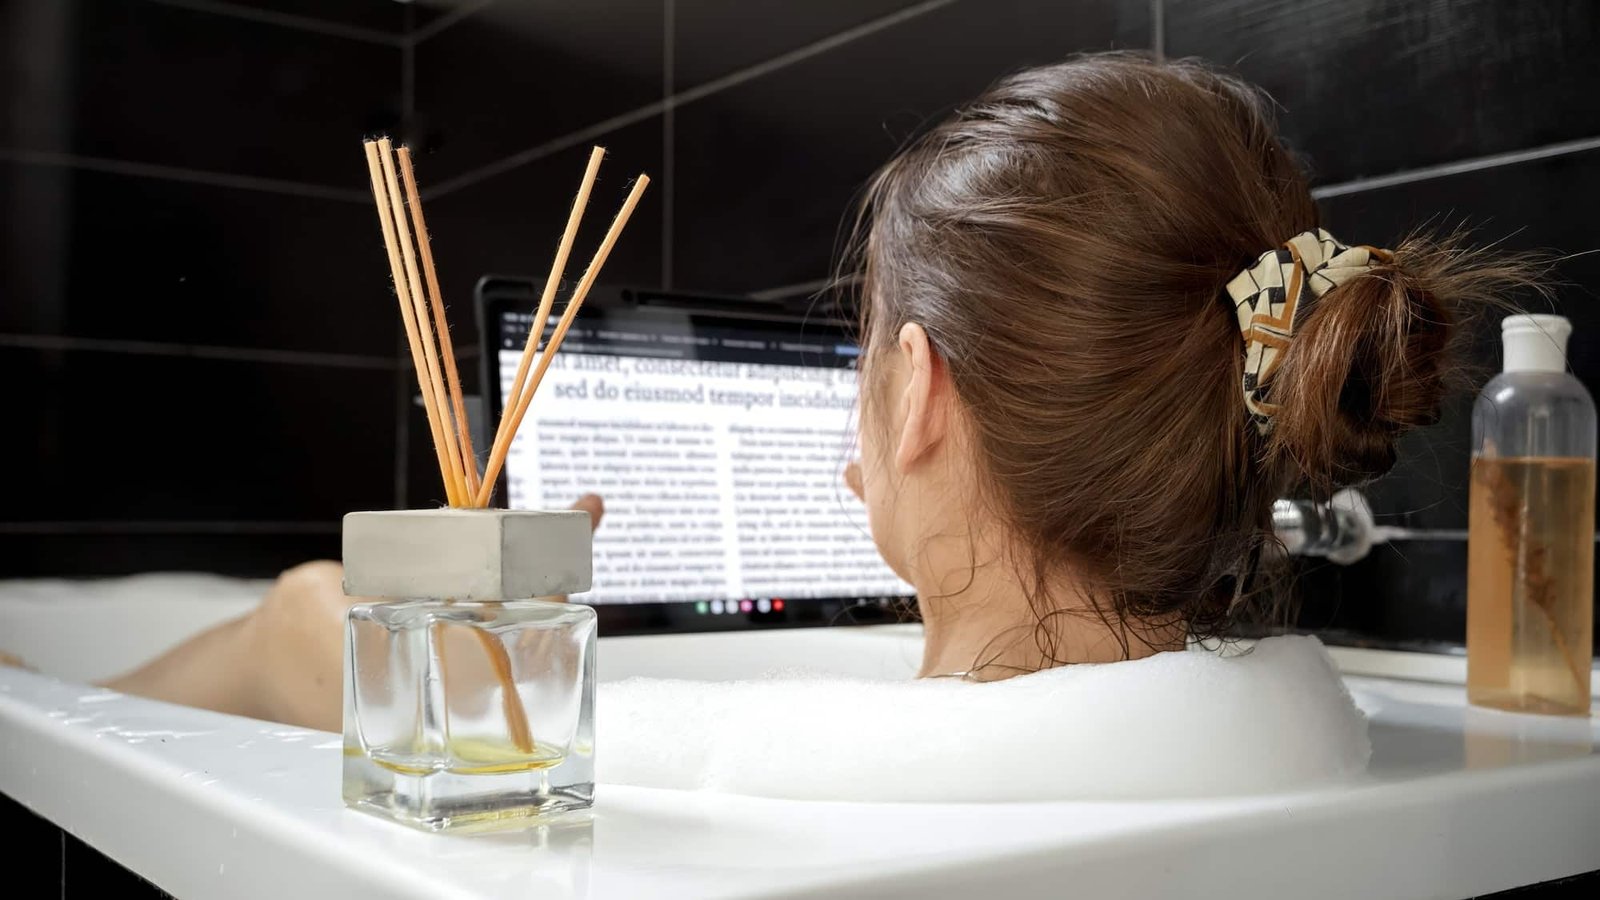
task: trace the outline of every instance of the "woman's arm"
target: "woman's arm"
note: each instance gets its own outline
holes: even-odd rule
[[[187,641],[131,673],[102,683],[107,688],[148,698],[327,731],[341,729],[344,622],[349,606],[361,600],[344,595],[342,567],[334,562],[312,562],[291,569],[281,575],[256,609],[244,616],[215,627]],[[596,527],[604,513],[601,498],[588,494],[571,507],[588,511]]]

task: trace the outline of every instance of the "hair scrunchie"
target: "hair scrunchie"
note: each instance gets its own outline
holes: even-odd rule
[[[1392,252],[1365,245],[1351,247],[1343,244],[1320,228],[1293,236],[1278,249],[1266,252],[1227,284],[1227,291],[1234,304],[1246,348],[1242,389],[1247,412],[1261,434],[1269,434],[1277,407],[1268,400],[1272,378],[1276,373],[1282,352],[1291,344],[1298,316],[1312,301],[1334,287],[1375,266],[1392,262]]]

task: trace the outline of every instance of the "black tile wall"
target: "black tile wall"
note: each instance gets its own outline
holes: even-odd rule
[[[1149,4],[1143,0],[1062,3],[1045,0],[966,1],[935,8],[909,20],[683,106],[676,111],[673,272],[676,287],[726,292],[757,291],[826,277],[836,237],[853,195],[873,170],[922,125],[1017,68],[1055,61],[1082,50],[1147,47],[1150,36]]]
[[[1459,540],[1410,540],[1378,546],[1359,564],[1346,566],[1320,561],[1306,561],[1300,568],[1292,596],[1298,607],[1296,622],[1300,629],[1324,633],[1326,638],[1344,644],[1386,646],[1407,645],[1436,649],[1442,645],[1461,644],[1465,638],[1466,596],[1466,542]]]
[[[603,268],[604,282],[652,285],[659,281],[662,239],[660,117],[654,117],[637,124],[597,136],[487,180],[450,193],[426,204],[443,293],[450,302],[454,331],[475,336],[471,305],[473,285],[484,274],[534,275],[543,281],[561,236],[593,145],[607,149],[568,263],[567,278],[578,279],[639,173],[651,174],[652,182]]]
[[[1326,641],[1347,645],[1460,652],[1465,640],[1467,608],[1467,541],[1457,539],[1412,539],[1376,547],[1367,558],[1348,567],[1322,561],[1302,561],[1295,580],[1293,599],[1297,607],[1296,624],[1299,630],[1320,633]],[[1600,621],[1595,622],[1596,646],[1600,646]]]
[[[1600,234],[1583,200],[1600,188],[1600,151],[1574,152],[1471,170],[1440,178],[1407,178],[1405,170],[1600,137],[1600,106],[1595,99],[1600,22],[1593,3],[1540,0],[1533,2],[1324,3],[1290,0],[1165,0],[1165,51],[1173,57],[1194,54],[1232,66],[1276,96],[1287,138],[1310,159],[1318,184],[1399,172],[1398,178],[1323,198],[1326,225],[1344,239],[1389,246],[1417,226],[1470,226],[1479,240],[1509,250],[1539,250],[1570,255],[1554,271],[1560,285],[1553,305],[1533,296],[1509,296],[1512,303],[1568,315],[1576,326],[1570,364],[1592,390],[1600,388],[1599,262],[1583,254],[1600,247]],[[1296,584],[1303,626],[1345,644],[1460,645],[1466,624],[1466,486],[1470,455],[1470,390],[1451,400],[1439,425],[1404,437],[1396,470],[1366,490],[1383,521],[1420,531],[1378,549],[1358,565],[1303,564]],[[1470,350],[1474,388],[1499,368],[1499,342],[1493,313],[1478,324]]]
[[[6,522],[81,520],[160,520],[335,521],[347,510],[388,506],[393,493],[394,379],[393,371],[115,353],[46,351],[0,348],[0,380],[29,387],[14,393],[9,408],[19,439],[3,444],[8,471],[30,473],[7,490]]]
[[[12,864],[8,879],[11,885],[20,885],[28,897],[60,896],[62,861],[64,851],[62,833],[55,825],[4,794],[0,794],[0,815],[8,824],[8,858]]]
[[[397,127],[400,109],[399,50],[391,47],[152,2],[69,2],[56,25],[49,25],[38,8],[54,0],[21,0],[13,14],[30,27],[9,32],[7,114],[0,122],[0,147],[12,150],[67,152],[91,157],[341,186],[359,191],[366,184],[358,143],[363,135]]]
[[[0,575],[102,575],[165,568],[268,575],[306,556],[337,553],[336,517],[351,508],[391,506],[395,495],[395,317],[382,242],[371,211],[360,140],[373,132],[398,130],[402,111],[402,49],[408,24],[431,21],[443,9],[411,10],[387,0],[348,3],[24,0],[0,6],[0,283],[0,373],[15,389],[0,457],[19,477],[0,512]]]
[[[1390,245],[1414,228],[1470,226],[1479,241],[1506,249],[1582,254],[1600,247],[1600,233],[1582,200],[1600,186],[1600,152],[1581,150],[1600,137],[1599,8],[1583,0],[1534,0],[1524,3],[1463,0],[1403,4],[1377,0],[1329,3],[1290,0],[1161,0],[1167,56],[1197,55],[1234,68],[1275,96],[1285,136],[1308,158],[1316,183],[1338,189],[1321,201],[1327,227],[1347,240]],[[1490,312],[1476,326],[1470,343],[1471,387],[1451,400],[1439,425],[1404,437],[1395,471],[1366,489],[1382,521],[1414,531],[1355,565],[1302,564],[1298,587],[1303,606],[1300,624],[1344,643],[1461,643],[1464,638],[1466,497],[1472,392],[1499,368],[1498,312]],[[1553,306],[1532,295],[1503,298],[1536,311],[1558,311],[1574,320],[1572,368],[1594,390],[1600,387],[1600,342],[1584,339],[1600,329],[1600,263],[1578,254],[1560,262],[1554,275],[1562,282]],[[1424,169],[1441,166],[1466,170],[1441,178]],[[1392,176],[1369,184],[1360,178]]]
[[[393,352],[398,320],[387,288],[388,263],[371,204],[83,170],[0,162],[0,185],[14,186],[0,200],[10,221],[39,225],[9,231],[0,259],[0,283],[37,285],[26,303],[0,303],[0,332],[299,350],[389,357]],[[341,143],[353,165],[363,166],[359,142]]]
[[[416,46],[417,100],[416,132],[430,152],[430,168],[445,176],[458,175],[649,104],[659,104],[663,97],[663,0],[602,0],[580,3],[501,2],[489,6]]]
[[[1492,243],[1506,251],[1531,250],[1565,254],[1552,276],[1559,283],[1554,306],[1533,295],[1504,298],[1537,311],[1554,311],[1571,317],[1575,328],[1569,355],[1574,372],[1594,389],[1600,386],[1600,265],[1600,227],[1595,224],[1587,199],[1600,191],[1600,153],[1600,149],[1328,198],[1320,203],[1330,230],[1348,240],[1391,246],[1413,228],[1430,224],[1445,228],[1464,222],[1474,226],[1479,243]],[[1471,399],[1469,392],[1454,399],[1440,425],[1405,436],[1397,469],[1369,490],[1375,506],[1392,524],[1431,529],[1466,529],[1466,486],[1469,468]],[[1494,311],[1480,325],[1475,351],[1474,387],[1499,368],[1500,352],[1495,326],[1499,313]]]
[[[1311,2],[1307,0],[1164,0],[1165,50],[1170,57],[1197,56],[1232,67],[1269,91],[1283,108],[1281,124],[1290,141],[1311,158],[1318,182],[1337,181],[1600,134],[1600,7],[1588,0],[1434,0],[1406,3],[1378,0]]]
[[[563,230],[592,146],[604,146],[607,151],[566,269],[567,282],[579,279],[639,172],[655,178],[607,260],[598,293],[624,286],[652,286],[659,283],[662,251],[661,172],[661,121],[659,117],[616,130],[439,198],[428,204],[430,230],[434,235],[434,251],[458,349],[475,345],[479,339],[473,305],[473,289],[480,276],[491,274],[533,277],[542,285]],[[408,485],[411,506],[443,503],[442,487],[423,410],[413,404],[409,408]],[[478,383],[479,358],[462,358],[461,375],[469,391]]]
[[[7,578],[48,577],[108,577],[150,572],[203,571],[253,578],[271,578],[292,567],[311,560],[340,558],[341,543],[336,520],[329,520],[323,533],[275,533],[264,531],[240,531],[230,524],[207,531],[100,532],[56,533],[15,533],[0,535],[0,572]]]
[[[788,0],[676,0],[673,19],[674,45],[674,89],[682,91],[795,50],[900,11],[924,5],[926,0],[825,0],[797,4]]]

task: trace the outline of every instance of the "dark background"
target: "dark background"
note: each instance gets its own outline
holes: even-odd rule
[[[1600,190],[1600,14],[1591,0],[1053,0],[615,0],[608,2],[321,0],[0,0],[0,377],[7,414],[0,422],[7,485],[0,503],[0,577],[195,569],[264,576],[305,558],[337,555],[338,518],[345,510],[434,504],[440,491],[401,345],[359,140],[383,132],[413,143],[459,345],[472,344],[470,288],[481,273],[543,271],[590,144],[610,149],[593,209],[611,210],[640,170],[657,180],[605,271],[611,282],[766,297],[807,295],[826,276],[838,226],[855,188],[918,126],[1012,70],[1086,50],[1133,48],[1230,64],[1277,97],[1287,138],[1310,159],[1329,228],[1347,240],[1387,245],[1416,224],[1469,222],[1484,241],[1577,254],[1600,246],[1591,206]],[[1341,630],[1351,639],[1460,641],[1464,626],[1466,401],[1438,427],[1408,439],[1400,470],[1371,491],[1385,519],[1413,530],[1356,567],[1309,566],[1304,623]],[[1574,365],[1592,387],[1600,377],[1599,262],[1580,256],[1561,265],[1560,310],[1575,318]],[[470,379],[477,348],[461,346]]]

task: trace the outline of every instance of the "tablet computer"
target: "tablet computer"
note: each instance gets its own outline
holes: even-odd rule
[[[868,531],[865,508],[842,482],[843,467],[855,456],[856,348],[845,325],[757,301],[642,291],[616,291],[590,297],[564,339],[511,446],[498,496],[509,508],[564,508],[585,492],[601,495],[608,511],[595,536],[593,589],[579,599],[598,608],[604,634],[715,630],[893,620],[913,591],[882,562]],[[540,285],[525,278],[487,277],[476,288],[489,422],[497,422],[530,329]],[[545,332],[552,332],[563,304],[558,303]]]

